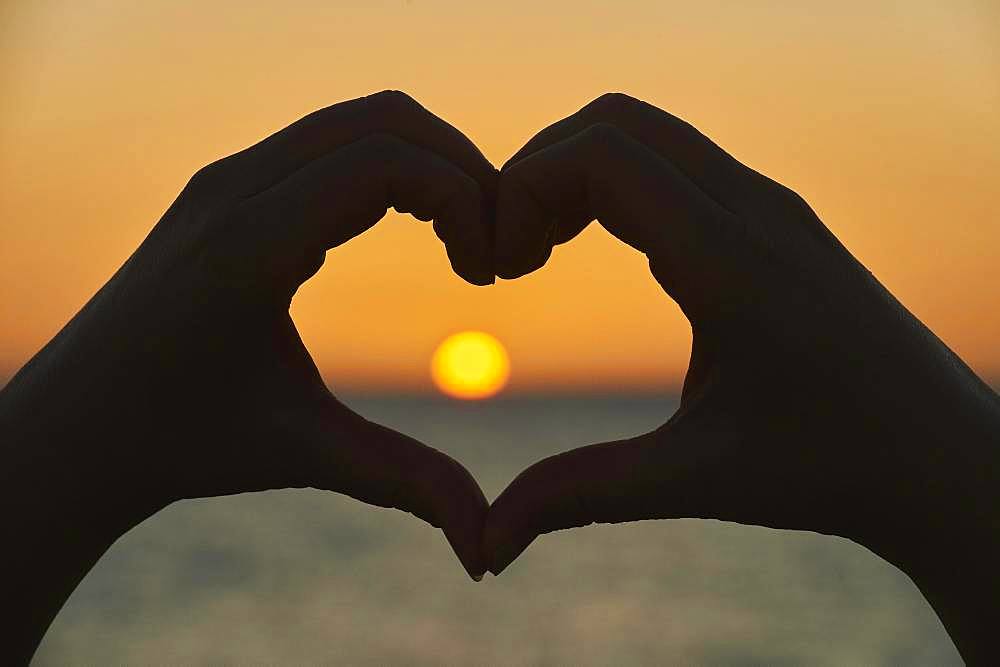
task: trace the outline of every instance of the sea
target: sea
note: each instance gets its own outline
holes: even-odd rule
[[[782,531],[715,521],[677,520],[594,526],[539,537],[501,576],[474,583],[465,574],[439,531],[398,510],[370,507],[342,495],[312,490],[284,490],[175,503],[123,536],[86,577],[54,621],[35,656],[33,665],[445,665],[961,665],[960,657],[936,616],[907,575],[849,540],[803,532]],[[491,500],[525,467],[545,456],[585,444],[637,435],[661,425],[677,406],[675,397],[613,395],[512,396],[471,403],[439,397],[355,396],[344,400],[359,413],[441,449],[467,465]]]

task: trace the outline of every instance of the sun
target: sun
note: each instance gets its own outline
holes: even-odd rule
[[[482,331],[466,331],[450,335],[438,345],[431,359],[431,376],[438,388],[445,394],[462,399],[483,399],[494,395],[504,387],[508,379],[510,371],[509,357],[502,344],[494,337]]]

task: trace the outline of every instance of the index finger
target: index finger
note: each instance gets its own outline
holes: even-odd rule
[[[557,220],[567,212],[586,218],[595,218],[618,239],[647,255],[654,276],[689,316],[716,306],[718,299],[730,296],[739,267],[731,260],[741,236],[731,214],[708,197],[670,162],[612,125],[600,124],[533,153],[503,171],[498,195],[494,263],[497,277],[513,279],[542,267],[546,262],[558,237]]]
[[[479,183],[487,201],[492,201],[496,190],[497,170],[463,133],[425,108],[404,92],[387,90],[372,95],[343,102],[315,111],[257,143],[221,161],[236,172],[237,188],[242,196],[250,196],[267,188],[316,159],[341,147],[373,134],[386,133],[437,154],[457,166]]]
[[[507,161],[502,171],[534,153],[570,137],[593,125],[603,123],[612,125],[674,164],[680,172],[694,183],[711,198],[734,212],[743,212],[750,203],[761,200],[763,183],[777,188],[776,183],[741,163],[688,122],[655,106],[622,93],[606,93],[586,105],[577,112],[541,130]]]

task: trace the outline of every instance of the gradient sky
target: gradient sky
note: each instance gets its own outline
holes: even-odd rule
[[[609,89],[630,93],[689,120],[739,159],[802,193],[830,228],[898,297],[986,379],[1000,378],[1000,13],[995,2],[916,0],[903,3],[583,1],[482,3],[435,0],[259,3],[255,2],[6,0],[0,14],[0,383],[53,335],[132,252],[198,166],[245,147],[316,108],[386,88],[403,89],[464,131],[498,165],[535,132]],[[451,273],[444,253],[429,227],[393,213],[371,232],[328,254],[326,267],[296,296],[292,313],[321,370],[336,389],[430,391],[429,358],[437,342],[458,329],[483,329],[502,339],[512,356],[511,390],[676,388],[686,367],[691,335],[685,318],[649,277],[644,259],[594,225],[534,275],[487,289],[467,286]]]

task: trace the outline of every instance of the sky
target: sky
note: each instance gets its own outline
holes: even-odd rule
[[[607,91],[628,92],[693,123],[738,159],[799,192],[840,239],[894,294],[988,381],[1000,378],[1000,7],[992,2],[917,0],[906,2],[671,2],[647,0],[494,3],[417,0],[330,2],[198,2],[185,0],[0,1],[0,383],[28,360],[118,268],[200,166],[251,144],[317,108],[387,88],[401,89],[462,130],[499,166],[538,130]],[[500,338],[511,356],[510,392],[677,390],[687,366],[691,333],[681,312],[650,278],[644,258],[593,225],[535,274],[488,288],[471,287],[452,274],[442,247],[426,224],[392,213],[372,230],[328,254],[325,268],[299,291],[291,311],[305,341],[331,386],[350,391],[432,392],[429,364],[435,345],[454,331],[477,328]]]

